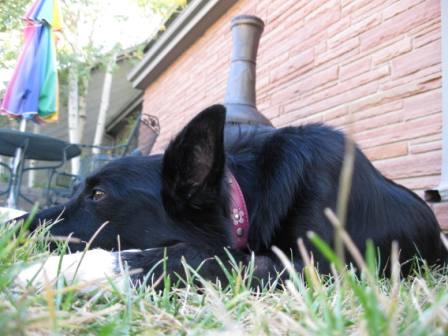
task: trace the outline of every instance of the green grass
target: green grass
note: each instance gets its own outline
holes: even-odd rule
[[[378,278],[375,271],[375,256],[371,248],[367,258],[357,259],[357,267],[364,270],[359,278],[352,269],[344,267],[334,252],[314,235],[309,236],[334,264],[333,276],[320,276],[312,266],[312,259],[302,248],[302,256],[307,263],[305,277],[292,271],[287,257],[279,253],[291,278],[280,290],[273,285],[255,290],[249,288],[251,269],[236,268],[229,274],[230,284],[226,289],[209,282],[203,282],[199,288],[188,279],[186,288],[178,288],[173,285],[173,279],[164,278],[165,290],[158,292],[150,287],[128,288],[123,292],[116,291],[112,281],[95,291],[84,294],[79,290],[83,285],[64,284],[62,280],[55,286],[47,286],[39,291],[32,288],[20,288],[14,284],[14,278],[23,267],[48,255],[45,248],[47,239],[45,232],[39,232],[28,238],[20,225],[0,228],[0,335],[138,335],[202,335],[207,334],[246,335],[347,335],[351,334],[380,335],[446,335],[448,331],[448,272],[421,267],[413,276],[400,280],[396,247],[392,251],[393,274],[390,279]],[[356,254],[347,236],[344,241],[349,251]],[[191,279],[195,276],[194,270],[190,269]]]

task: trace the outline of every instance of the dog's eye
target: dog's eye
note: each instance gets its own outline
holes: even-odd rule
[[[102,199],[106,196],[105,192],[99,189],[94,189],[91,196],[92,200],[96,201],[100,201]]]

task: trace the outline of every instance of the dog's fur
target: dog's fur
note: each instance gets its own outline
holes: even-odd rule
[[[33,230],[41,219],[52,220],[63,211],[63,221],[51,227],[51,233],[60,236],[72,235],[87,242],[103,223],[109,222],[93,241],[92,247],[111,251],[120,249],[125,251],[115,256],[128,264],[131,269],[143,269],[133,279],[140,280],[167,254],[166,270],[170,275],[183,274],[182,256],[194,268],[200,266],[200,273],[205,279],[226,281],[223,271],[214,257],[218,256],[225,265],[229,266],[229,257],[225,249],[232,245],[229,231],[232,224],[229,215],[229,190],[225,176],[228,169],[233,172],[243,191],[250,216],[249,245],[247,250],[237,251],[230,248],[229,252],[237,263],[248,264],[253,251],[255,255],[255,277],[265,280],[283,267],[271,251],[272,246],[276,246],[293,259],[298,271],[303,267],[297,247],[297,238],[302,237],[322,272],[329,272],[329,264],[312,246],[306,237],[308,231],[313,231],[329,244],[333,244],[333,227],[324,214],[324,208],[336,209],[339,177],[344,156],[344,134],[324,125],[315,124],[277,129],[259,126],[225,147],[224,138],[225,108],[216,104],[196,116],[173,140],[164,154],[147,157],[127,157],[110,163],[86,179],[73,199],[64,205],[39,212],[32,225]],[[378,172],[360,150],[356,149],[353,179],[348,205],[346,229],[359,249],[364,253],[367,239],[372,239],[379,252],[382,267],[387,267],[392,241],[399,242],[400,262],[405,262],[418,254],[431,265],[446,260],[446,251],[441,242],[439,225],[430,208],[414,193],[386,178]],[[85,244],[71,244],[72,251],[83,249]],[[163,270],[160,264],[154,271],[157,276]],[[99,189],[102,193],[96,200],[94,195]],[[125,252],[129,249],[142,250]]]

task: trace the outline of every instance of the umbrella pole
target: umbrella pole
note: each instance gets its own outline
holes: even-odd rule
[[[20,132],[25,132],[26,130],[27,121],[26,119],[22,117],[22,119],[21,119],[19,128]]]
[[[12,182],[7,202],[7,207],[12,208],[17,208],[17,202],[18,194],[20,186],[17,184],[21,181],[18,180],[20,166],[23,162],[23,158],[24,154],[23,148],[20,147],[16,149],[15,156],[13,162],[12,177]],[[19,130],[24,133],[26,129],[26,119],[22,118],[20,122]]]

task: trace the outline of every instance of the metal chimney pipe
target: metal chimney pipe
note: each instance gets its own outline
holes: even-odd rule
[[[256,16],[244,15],[240,15],[233,18],[231,22],[232,36],[233,43],[230,70],[224,104],[227,110],[227,123],[236,124],[247,124],[272,126],[271,122],[262,114],[258,110],[256,106],[256,58],[260,38],[264,28],[264,24],[262,20]]]

